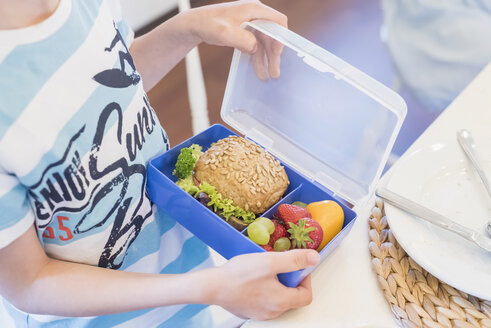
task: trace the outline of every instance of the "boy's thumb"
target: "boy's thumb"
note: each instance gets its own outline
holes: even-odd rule
[[[230,35],[230,45],[236,48],[245,53],[252,54],[256,52],[258,47],[258,42],[256,38],[253,33],[242,28],[239,27],[234,30],[234,33]]]
[[[320,256],[318,252],[314,250],[300,249],[295,249],[293,250],[275,253],[270,253],[276,256],[274,268],[276,272],[274,273],[281,273],[295,271],[303,269],[308,267],[315,266],[320,261]]]

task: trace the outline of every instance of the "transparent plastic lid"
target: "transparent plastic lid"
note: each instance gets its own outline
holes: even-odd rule
[[[269,36],[285,45],[281,55],[280,78],[263,80],[257,77],[251,56],[236,50],[232,62],[220,116],[225,122],[264,147],[268,151],[307,177],[329,189],[354,205],[368,194],[372,193],[384,167],[407,111],[405,102],[398,94],[324,49],[281,26],[267,21],[254,21],[247,24],[247,29],[261,37]]]

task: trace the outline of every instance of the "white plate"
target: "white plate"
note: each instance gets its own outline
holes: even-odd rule
[[[447,141],[413,151],[396,164],[387,185],[389,189],[438,212],[467,227],[483,232],[485,224],[491,217],[491,202],[478,176],[458,144],[456,139]],[[386,208],[387,220],[394,235],[406,252],[421,266],[440,280],[464,292],[491,301],[491,254],[459,236],[440,228],[387,204]],[[491,137],[474,137],[484,170],[491,179],[491,150],[489,144]]]

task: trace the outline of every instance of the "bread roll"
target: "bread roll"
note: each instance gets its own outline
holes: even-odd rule
[[[247,139],[235,136],[231,136],[218,141],[205,152],[195,164],[195,177],[200,182],[204,181],[215,187],[217,191],[225,198],[231,199],[235,205],[257,214],[261,214],[281,199],[289,184],[288,177],[282,165],[261,147]]]

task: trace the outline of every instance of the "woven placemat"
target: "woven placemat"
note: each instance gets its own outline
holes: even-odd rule
[[[369,220],[369,248],[371,256],[372,268],[376,273],[378,281],[386,299],[389,303],[393,313],[403,327],[462,328],[491,328],[491,301],[486,301],[467,294],[452,287],[439,280],[425,270],[406,254],[393,235],[387,222],[384,210],[384,204],[381,199],[377,199],[371,213]]]

